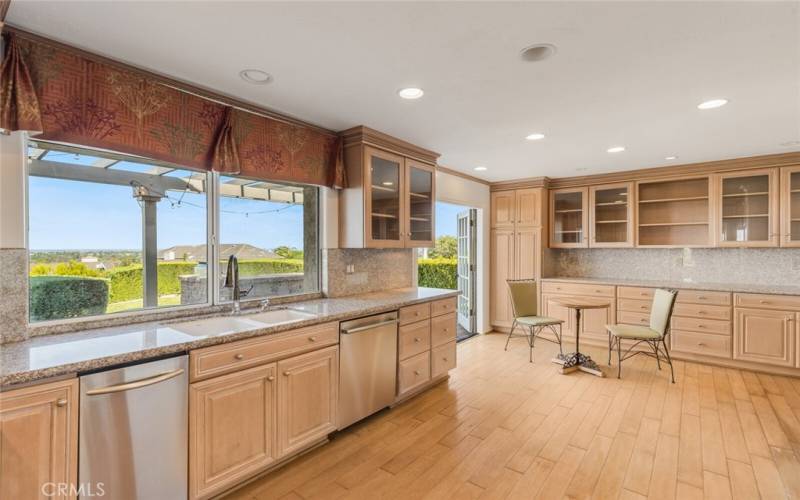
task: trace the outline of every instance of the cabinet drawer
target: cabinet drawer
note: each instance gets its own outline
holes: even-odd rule
[[[613,285],[609,285],[582,283],[544,282],[542,284],[542,293],[566,295],[596,296],[603,297],[614,297],[615,294]]]
[[[617,313],[618,322],[623,324],[638,325],[648,326],[650,321],[649,313],[642,313],[625,311],[621,311]]]
[[[671,347],[672,351],[706,355],[731,359],[732,355],[731,338],[732,337],[677,330],[673,330],[670,334],[671,338]]]
[[[727,292],[721,292],[694,290],[686,290],[680,289],[676,298],[676,304],[685,303],[719,305],[726,306],[731,305],[731,293]]]
[[[454,340],[450,342],[432,349],[431,354],[431,378],[435,378],[446,373],[450,370],[456,367],[456,341]]]
[[[651,301],[653,297],[655,288],[619,286],[617,290],[618,296],[620,298],[631,299],[646,300]]]
[[[331,322],[281,333],[204,348],[190,351],[190,376],[192,382],[258,365],[291,355],[338,343],[338,323]]]
[[[401,394],[408,392],[424,384],[430,380],[430,351],[426,351],[399,363],[398,374],[398,393]]]
[[[456,297],[449,298],[435,301],[430,304],[431,311],[430,312],[431,317],[439,316],[450,313],[456,311]]]
[[[649,313],[651,309],[651,300],[623,299],[621,297],[618,301],[618,310],[632,312]]]
[[[456,339],[456,313],[452,311],[452,313],[442,316],[432,318],[430,322],[431,336],[431,346],[438,346]]]
[[[419,304],[400,308],[399,313],[399,318],[400,326],[430,318],[430,303],[422,303],[424,304]]]
[[[730,306],[722,306],[698,304],[676,303],[673,312],[673,316],[689,317],[730,321],[732,318],[732,311]]]
[[[671,327],[678,330],[706,333],[710,333],[722,335],[731,335],[731,321],[722,321],[710,319],[689,318],[685,317],[673,316],[672,318]]]
[[[737,293],[735,296],[735,305],[738,307],[747,307],[765,309],[800,309],[800,297],[794,296],[759,294],[741,294]]]
[[[400,360],[405,359],[418,354],[421,352],[429,350],[431,346],[431,326],[429,320],[419,322],[401,326],[399,329],[398,354]]]

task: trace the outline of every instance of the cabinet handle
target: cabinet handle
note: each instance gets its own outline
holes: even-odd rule
[[[698,313],[699,315],[703,315],[707,313],[706,312],[702,310],[699,310]]]
[[[760,300],[760,304],[769,304],[770,302],[766,300]]]
[[[66,399],[58,399],[56,402],[56,406],[61,407],[67,406],[68,402]]]
[[[698,342],[697,345],[697,346],[704,347],[706,346],[706,344],[702,342]]]
[[[316,341],[316,337],[312,336],[307,339],[311,342],[315,342]]]
[[[449,330],[448,328],[444,328],[443,330],[446,334]]]
[[[648,307],[644,305],[639,307],[642,308],[640,309],[646,310],[647,308]]]
[[[285,376],[290,376],[291,374],[291,372],[289,371],[284,371],[283,374]]]
[[[707,327],[703,324],[698,324],[697,327],[700,328],[705,328]]]
[[[419,314],[419,311],[415,311],[415,316],[419,316],[420,312]]]
[[[414,339],[415,343],[417,343],[421,341],[422,340],[418,337],[415,337]]]
[[[418,376],[420,375],[420,371],[419,370],[415,370],[414,373],[417,377]]]
[[[275,377],[273,376],[268,376],[267,379],[269,381],[274,381],[275,379]]]
[[[698,296],[698,300],[707,300],[707,297],[705,296]]]
[[[236,360],[240,360],[244,359],[244,355],[240,353],[239,353],[234,356],[234,357]]]

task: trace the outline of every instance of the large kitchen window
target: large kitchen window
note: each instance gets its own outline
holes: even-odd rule
[[[227,259],[231,255],[238,257],[241,290],[250,291],[242,300],[318,291],[317,188],[217,175],[130,157],[42,142],[31,143],[28,153],[29,307],[31,323],[161,308],[223,303],[230,300],[230,289],[223,287]]]

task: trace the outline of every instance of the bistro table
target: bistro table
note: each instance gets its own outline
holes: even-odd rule
[[[588,356],[580,352],[579,340],[581,328],[581,322],[582,310],[589,309],[602,309],[610,307],[608,300],[600,299],[572,297],[551,297],[549,301],[575,311],[576,323],[575,333],[576,337],[576,345],[575,352],[562,354],[558,354],[552,361],[562,365],[562,374],[570,373],[577,370],[583,371],[601,377],[605,376],[598,365]]]

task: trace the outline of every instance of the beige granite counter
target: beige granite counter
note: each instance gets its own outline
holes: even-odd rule
[[[796,286],[774,285],[730,283],[732,284],[688,281],[647,280],[604,278],[558,277],[542,278],[542,281],[553,281],[569,283],[593,283],[626,286],[655,287],[698,290],[768,294],[791,295],[800,296],[800,285]]]
[[[75,374],[82,372],[184,352],[192,349],[285,331],[315,324],[354,318],[371,314],[389,311],[408,305],[457,295],[457,291],[431,288],[405,288],[346,297],[317,299],[288,304],[291,308],[316,314],[314,318],[231,334],[209,335],[200,336],[189,334],[171,327],[176,321],[140,323],[126,326],[116,326],[71,333],[34,337],[28,340],[0,345],[0,388],[50,377]]]

